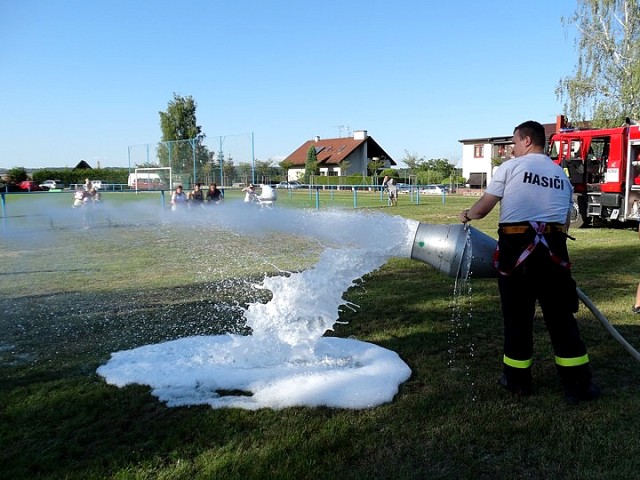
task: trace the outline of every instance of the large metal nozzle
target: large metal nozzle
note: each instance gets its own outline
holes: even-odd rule
[[[445,225],[420,223],[417,230],[412,249],[411,258],[421,261],[430,265],[449,276],[456,278],[467,278],[470,274],[476,278],[485,278],[496,277],[497,273],[493,265],[493,255],[496,248],[496,240],[469,225],[455,224]]]

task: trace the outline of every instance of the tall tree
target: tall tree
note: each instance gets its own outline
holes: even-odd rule
[[[210,161],[211,157],[207,147],[202,143],[205,137],[201,127],[197,124],[196,113],[197,105],[192,96],[183,97],[174,93],[173,98],[168,104],[167,111],[159,112],[162,135],[162,139],[158,149],[158,158],[162,166],[170,166],[175,169],[178,175],[191,176],[195,179],[198,173],[203,171],[203,167]]]
[[[640,5],[638,0],[577,0],[577,8],[575,13],[567,19],[562,18],[565,25],[574,24],[579,32],[576,41],[579,56],[574,75],[561,79],[556,89],[557,97],[565,102],[565,111],[572,121],[592,120],[594,126],[602,127],[620,125],[626,117],[640,119]]]
[[[379,171],[384,168],[385,163],[383,159],[379,159],[375,160],[370,160],[367,166],[368,173],[373,176],[377,176]]]
[[[311,175],[319,175],[319,169],[316,150],[314,146],[310,146],[307,152],[305,164],[304,183],[310,183]]]
[[[183,97],[174,92],[173,99],[168,104],[168,109],[164,112],[159,112],[162,135],[162,141],[189,140],[203,136],[201,127],[197,125],[196,114],[196,110],[197,106],[195,101],[191,96]]]
[[[417,155],[417,153],[412,153],[405,149],[405,155],[402,160],[407,166],[410,170],[414,170],[418,168],[418,165],[424,161],[424,158]]]

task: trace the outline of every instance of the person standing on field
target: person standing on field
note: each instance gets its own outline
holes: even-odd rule
[[[390,176],[385,176],[382,183],[384,188],[385,184],[388,192],[389,204],[392,206],[396,206],[397,204],[398,187],[397,186],[394,179],[389,177]]]
[[[460,213],[459,220],[464,223],[485,217],[500,201],[499,235],[495,264],[499,274],[498,281],[504,325],[503,376],[498,380],[499,385],[518,395],[532,394],[533,330],[536,302],[539,303],[555,354],[556,367],[564,389],[566,400],[572,403],[598,398],[601,390],[593,382],[587,349],[581,337],[574,314],[578,309],[578,296],[566,245],[572,205],[572,187],[562,168],[554,163],[544,152],[546,141],[544,128],[539,122],[527,121],[513,129],[514,157],[499,166],[481,198],[469,208]]]

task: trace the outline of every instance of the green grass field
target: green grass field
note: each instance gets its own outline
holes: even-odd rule
[[[123,217],[110,223],[98,215],[92,229],[84,230],[71,208],[70,193],[8,196],[0,232],[0,479],[516,479],[636,479],[640,470],[640,442],[636,441],[640,411],[640,364],[614,340],[583,305],[577,315],[603,397],[595,402],[573,406],[565,403],[555,370],[551,347],[541,318],[535,323],[534,396],[526,398],[513,397],[495,385],[501,370],[503,340],[496,279],[472,279],[462,296],[454,297],[454,280],[415,260],[397,257],[366,277],[344,295],[358,310],[345,309],[332,335],[362,339],[396,351],[414,372],[392,403],[368,410],[309,408],[251,411],[203,407],[167,408],[143,386],[112,387],[95,373],[112,352],[191,335],[244,332],[240,312],[248,302],[268,299],[268,293],[250,287],[263,273],[308,268],[317,261],[318,247],[288,234],[272,234],[256,242],[221,229],[208,237],[194,227],[154,221],[130,224]],[[591,228],[572,231],[577,240],[569,245],[578,285],[630,344],[640,349],[640,316],[631,314],[640,268],[640,243],[635,229]],[[429,223],[454,223],[459,210],[472,204],[474,197],[421,197],[419,206],[402,195],[398,207],[390,208],[377,193],[358,193],[358,206]],[[158,209],[160,195],[105,193],[105,202],[126,212],[130,208]],[[315,192],[280,193],[277,207],[316,208]],[[352,192],[320,196],[320,208],[353,208]],[[497,211],[473,226],[496,237]],[[228,192],[227,202],[242,201],[239,192]]]

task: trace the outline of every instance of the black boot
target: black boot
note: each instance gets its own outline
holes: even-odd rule
[[[590,382],[588,383],[576,383],[572,385],[565,385],[565,398],[569,403],[574,404],[584,401],[589,401],[594,400],[601,396],[601,390],[594,382]]]
[[[526,384],[521,384],[513,382],[508,380],[506,375],[504,374],[498,379],[498,384],[502,387],[519,396],[528,396],[532,394],[532,388],[530,383]]]
[[[565,399],[570,403],[575,404],[584,401],[589,401],[594,400],[601,395],[601,391],[599,387],[592,382],[591,366],[587,363],[579,366],[571,367],[565,367],[557,366],[557,370],[560,376],[564,390]]]

